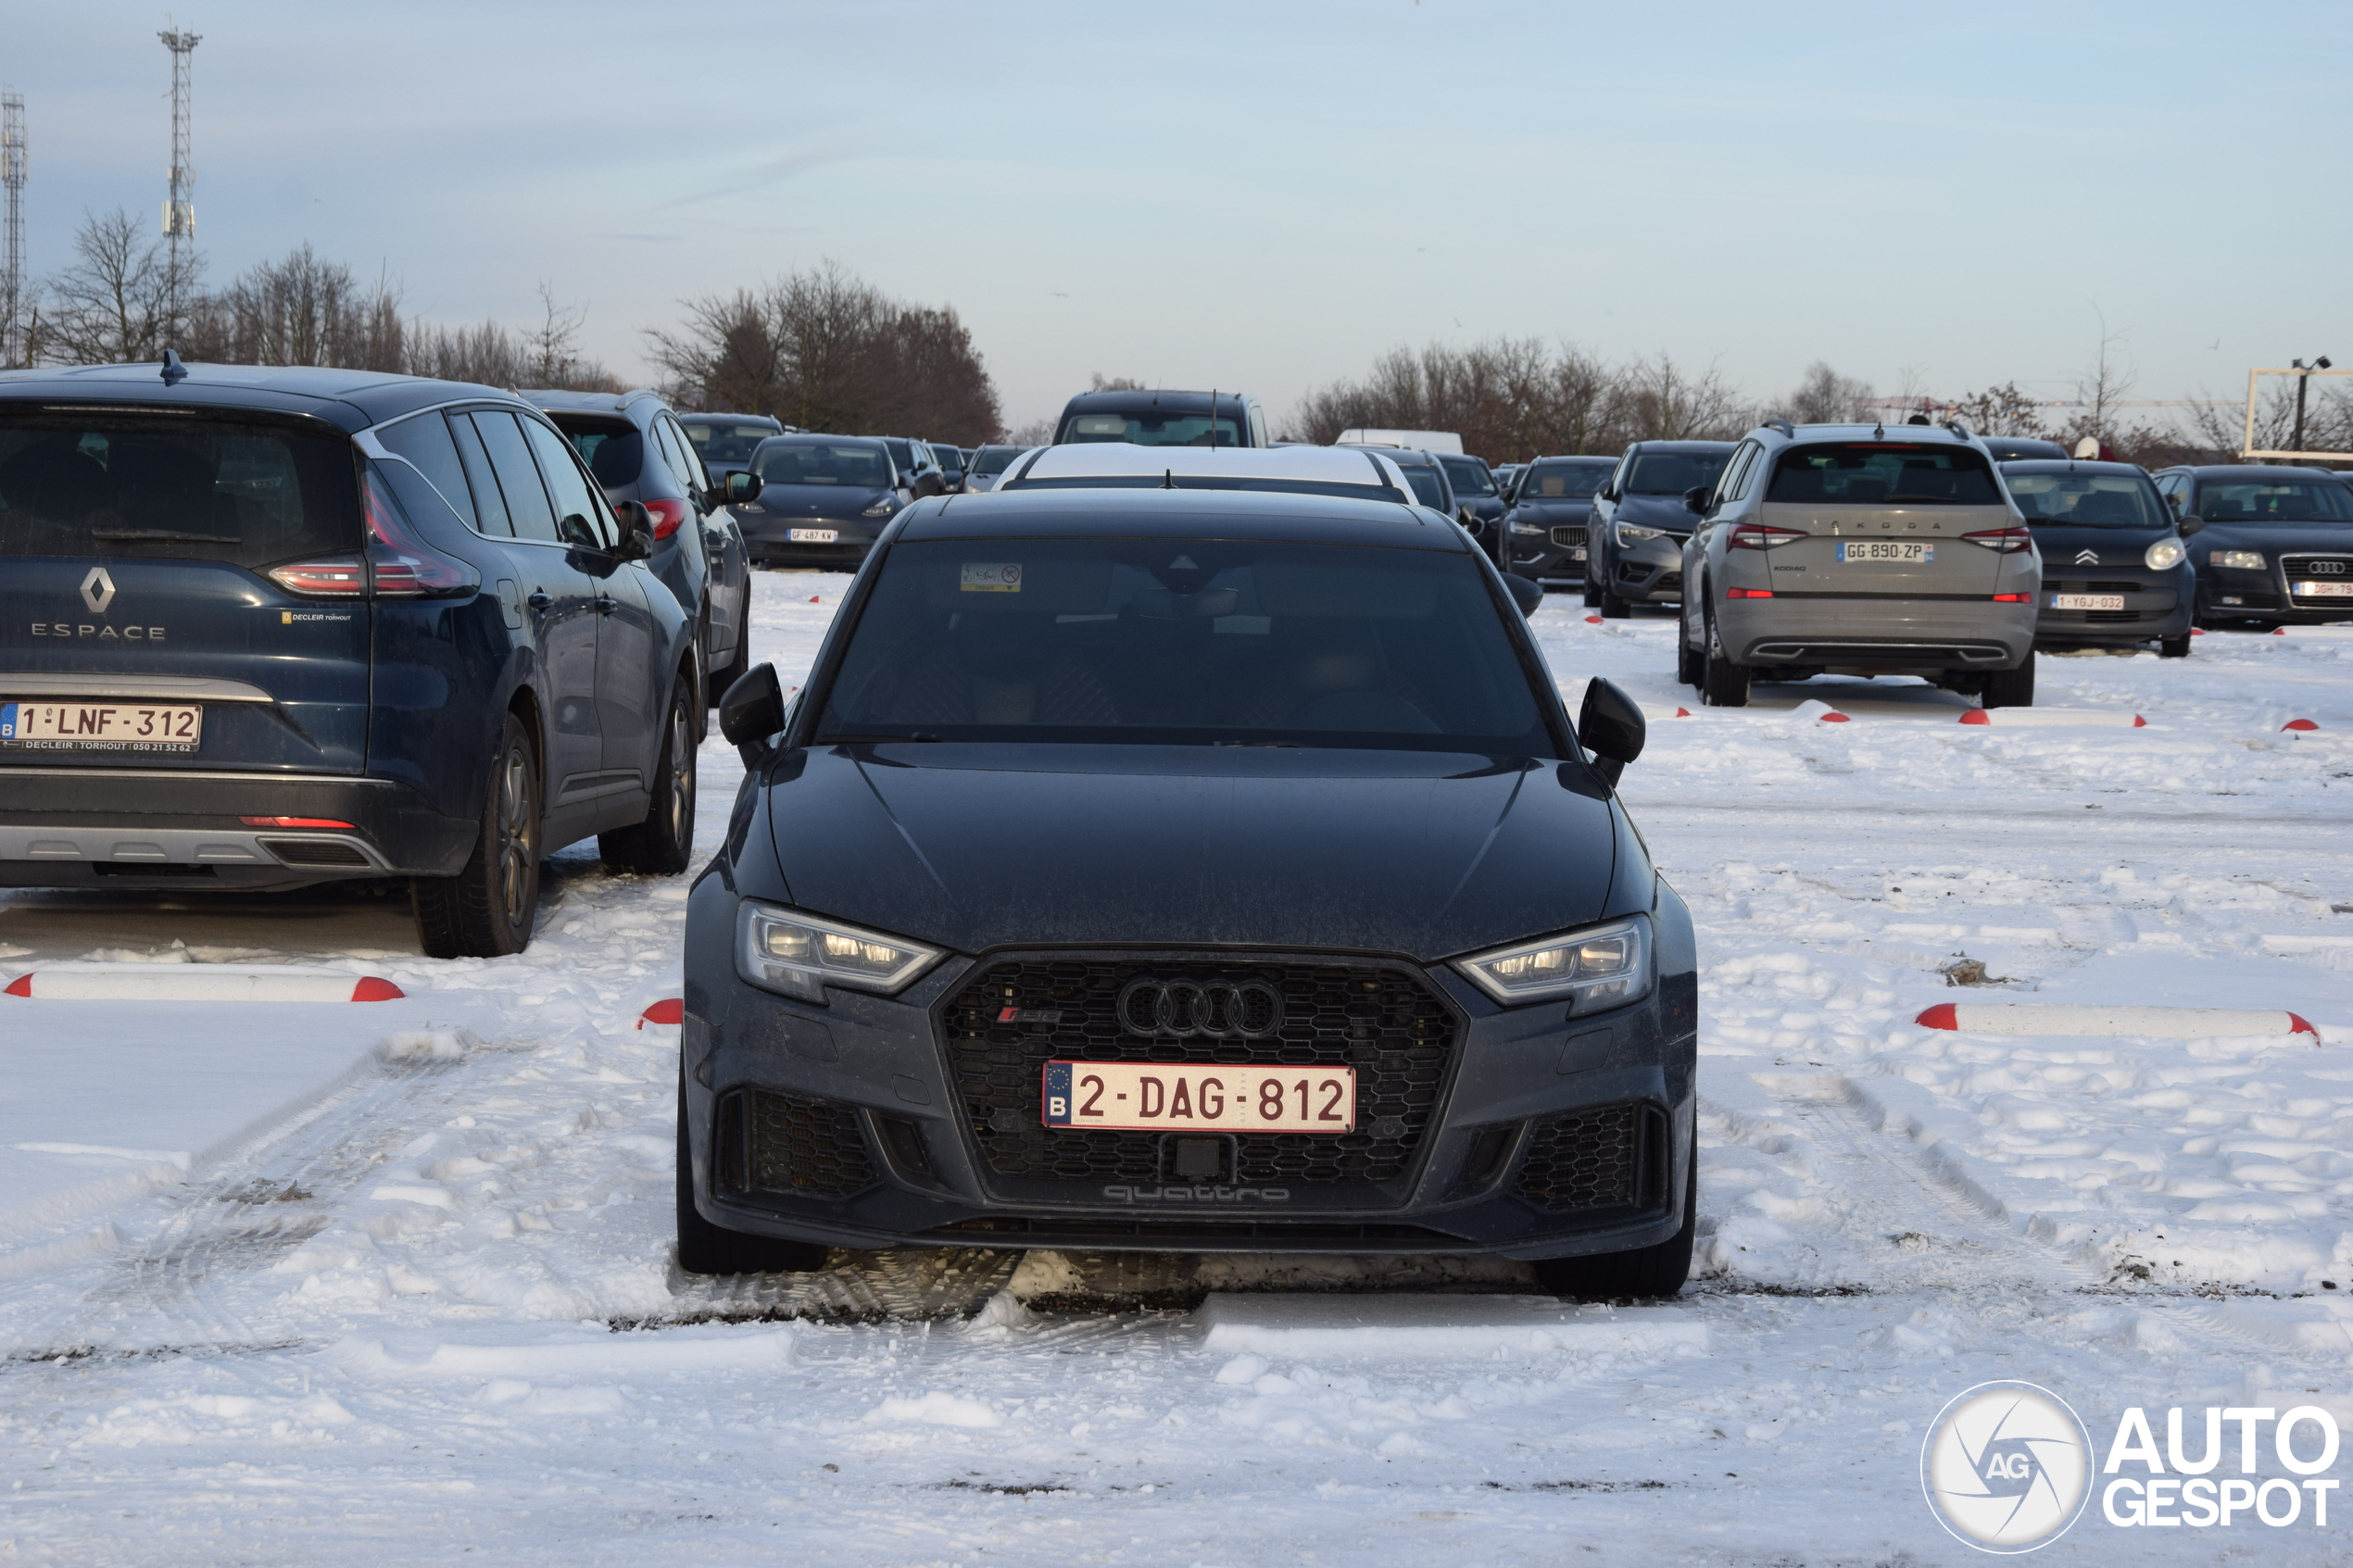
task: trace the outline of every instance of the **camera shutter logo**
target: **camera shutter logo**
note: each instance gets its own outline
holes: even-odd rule
[[[1934,1516],[1953,1536],[1977,1549],[1998,1554],[2031,1552],[2057,1539],[2077,1521],[2089,1499],[2095,1472],[2088,1432],[2071,1408],[2046,1389],[2028,1383],[1995,1382],[1977,1386],[1957,1396],[1941,1411],[1923,1442],[1920,1463],[1922,1487]]]

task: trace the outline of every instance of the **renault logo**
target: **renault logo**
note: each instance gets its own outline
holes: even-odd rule
[[[2088,548],[2079,551],[2074,559],[2074,564],[2091,566],[2099,565],[2099,558],[2096,552]]]
[[[94,614],[105,614],[116,592],[116,588],[105,568],[94,567],[81,584],[81,593],[90,611]]]
[[[1130,982],[1119,994],[1114,1010],[1118,1021],[1129,1034],[1149,1037],[1229,1039],[1263,1039],[1276,1035],[1283,1021],[1282,998],[1275,987],[1264,980],[1195,982],[1141,977]]]

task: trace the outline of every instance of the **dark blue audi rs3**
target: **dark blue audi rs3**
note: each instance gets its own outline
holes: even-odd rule
[[[799,695],[787,705],[765,665],[728,694],[721,725],[749,764],[724,846],[690,895],[679,1110],[678,1257],[697,1273],[819,1268],[831,1246],[1505,1255],[1532,1261],[1549,1288],[1581,1298],[1672,1294],[1692,1254],[1696,972],[1692,924],[1613,791],[1644,738],[1639,709],[1597,681],[1572,727],[1522,616],[1538,585],[1504,578],[1451,520],[1394,503],[1268,493],[1122,488],[959,495],[916,502],[879,537]]]

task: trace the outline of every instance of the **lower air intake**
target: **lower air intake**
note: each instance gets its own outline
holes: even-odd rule
[[[1668,1142],[1667,1119],[1653,1103],[1635,1101],[1576,1111],[1547,1119],[1537,1126],[1513,1190],[1524,1201],[1548,1213],[1562,1214],[1617,1209],[1638,1210],[1655,1206],[1665,1198],[1664,1165]]]
[[[856,1110],[837,1102],[792,1097],[758,1089],[736,1089],[720,1097],[715,1112],[715,1185],[724,1193],[836,1199],[849,1198],[876,1184],[877,1174]]]

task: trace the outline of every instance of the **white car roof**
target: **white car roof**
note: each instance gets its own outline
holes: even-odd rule
[[[1149,446],[1126,443],[1082,443],[1045,447],[1025,465],[1019,477],[1025,480],[1157,477],[1163,474],[1356,484],[1370,488],[1391,486],[1412,493],[1390,458],[1370,449],[1292,445],[1270,448],[1230,447]]]

